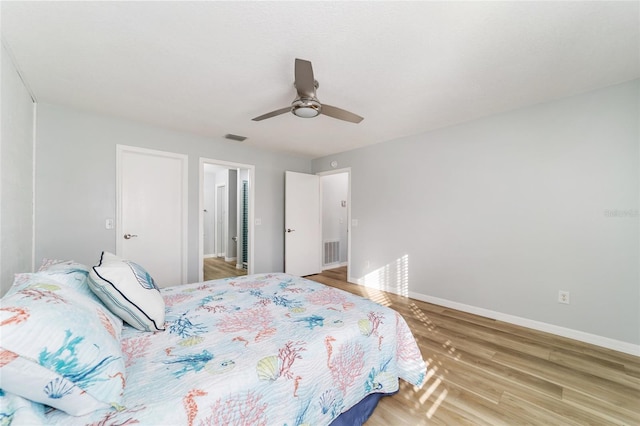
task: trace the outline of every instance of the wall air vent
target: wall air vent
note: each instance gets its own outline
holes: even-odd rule
[[[225,137],[227,139],[236,141],[241,142],[247,139],[248,138],[243,136],[232,134],[226,134]]]

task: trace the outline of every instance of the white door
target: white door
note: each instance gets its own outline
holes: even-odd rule
[[[285,176],[285,272],[293,275],[304,276],[321,272],[321,238],[320,215],[320,176],[286,171]]]
[[[187,271],[186,243],[187,219],[187,155],[117,145],[118,213],[116,243],[116,255],[139,264],[149,272],[159,287],[164,287],[186,283]]]

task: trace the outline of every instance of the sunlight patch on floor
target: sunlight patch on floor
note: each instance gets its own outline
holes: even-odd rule
[[[441,383],[441,379],[436,379],[434,382],[421,397],[419,401],[422,406],[425,402],[433,393],[438,387]]]
[[[381,305],[389,307],[392,303],[387,296],[383,293],[379,291],[373,290],[369,290],[365,289],[366,296],[371,300]]]
[[[427,412],[426,414],[429,419],[434,415],[438,408],[445,399],[448,393],[447,389],[443,389],[443,390],[440,394],[437,399]]]
[[[442,361],[438,360],[439,354],[432,354],[430,357],[426,358],[427,368],[425,383],[429,382],[430,380],[434,379],[433,383],[427,387],[423,394],[419,399],[420,405],[427,409],[426,416],[428,419],[432,418],[440,406],[446,399],[448,395],[448,391],[445,384],[446,382],[447,369],[443,367]],[[428,313],[414,303],[410,303],[409,305],[413,318],[419,320],[428,331],[434,334],[439,333],[438,328],[429,317]],[[460,353],[456,354],[456,349],[450,339],[441,346],[456,360],[460,359]],[[433,401],[430,406],[428,400]],[[435,401],[432,400],[435,396]]]
[[[392,301],[383,292],[394,293],[403,297],[409,297],[409,255],[404,255],[398,259],[370,272],[360,279],[360,283],[364,286],[367,297],[380,304],[387,306],[392,305]],[[403,396],[416,404],[416,409],[430,419],[434,416],[438,409],[447,399],[448,391],[446,384],[446,376],[448,372],[436,353],[427,359],[427,370],[425,378],[421,387],[413,386],[412,391]],[[408,305],[413,319],[419,321],[429,333],[439,334],[437,325],[429,318],[428,311],[423,310],[415,303],[409,301]],[[452,342],[448,341],[442,345],[454,359],[460,359],[460,354],[457,354]]]

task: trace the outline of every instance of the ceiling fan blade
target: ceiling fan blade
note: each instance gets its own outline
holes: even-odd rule
[[[321,114],[322,114],[338,119],[354,123],[360,123],[364,118],[348,111],[326,104],[322,104],[321,110]]]
[[[295,61],[295,86],[299,96],[304,97],[315,98],[315,81],[311,62],[309,61],[296,58]]]
[[[269,118],[277,116],[291,111],[291,107],[287,107],[285,108],[279,109],[262,115],[254,118],[251,120],[256,121],[260,121]]]

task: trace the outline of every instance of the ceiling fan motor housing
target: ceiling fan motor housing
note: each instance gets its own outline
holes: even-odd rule
[[[321,105],[317,99],[311,98],[300,98],[295,100],[292,104],[291,108],[291,112],[295,115],[299,117],[306,118],[312,118],[318,116],[321,112]]]

